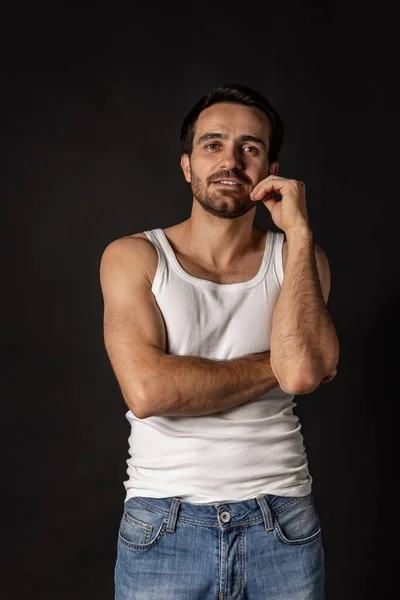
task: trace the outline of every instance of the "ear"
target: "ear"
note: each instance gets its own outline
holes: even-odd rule
[[[278,173],[279,167],[279,163],[277,162],[273,162],[270,166],[268,175],[277,175]]]
[[[183,171],[185,178],[187,182],[191,182],[191,174],[190,159],[188,154],[182,154],[181,159],[181,167]]]

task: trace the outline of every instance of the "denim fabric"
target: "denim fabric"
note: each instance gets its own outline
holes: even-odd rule
[[[195,504],[172,497],[165,498],[133,497],[125,502],[118,533],[117,554],[115,569],[115,600],[324,600],[324,557],[321,528],[312,494],[301,497],[288,497],[265,495],[245,501],[216,504]]]

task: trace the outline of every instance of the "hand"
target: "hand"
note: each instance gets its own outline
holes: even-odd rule
[[[305,187],[303,182],[274,175],[270,175],[258,183],[254,188],[250,194],[250,199],[254,201],[258,201],[262,200],[264,204],[268,209],[276,226],[286,232],[292,227],[300,225],[309,227],[308,222],[308,216],[306,204]],[[280,202],[274,198],[273,192],[278,192],[281,196]]]

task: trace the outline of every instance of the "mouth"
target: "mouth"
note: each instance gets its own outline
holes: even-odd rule
[[[219,186],[234,187],[239,187],[243,186],[243,184],[236,180],[232,179],[222,179],[224,180],[220,180],[212,182],[214,184]]]

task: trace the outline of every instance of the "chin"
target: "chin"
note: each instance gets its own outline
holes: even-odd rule
[[[255,208],[255,204],[250,200],[250,204],[245,202],[237,203],[233,206],[231,202],[225,200],[210,203],[206,203],[202,201],[199,202],[205,211],[211,214],[220,218],[226,218],[230,219],[237,218],[242,216],[254,208]]]

